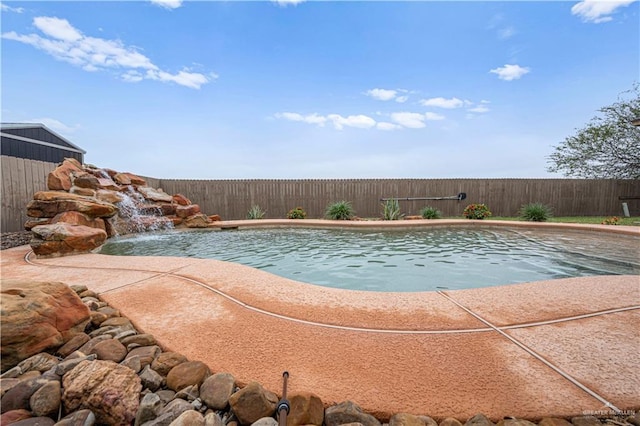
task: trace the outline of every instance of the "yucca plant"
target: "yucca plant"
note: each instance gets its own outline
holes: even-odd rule
[[[352,206],[350,202],[346,201],[339,201],[329,205],[326,210],[325,215],[328,219],[337,220],[351,220],[354,215],[354,211]]]
[[[433,207],[427,206],[420,210],[420,215],[425,219],[437,219],[441,218],[442,215],[440,211]]]
[[[247,214],[247,218],[250,219],[263,219],[266,212],[262,210],[260,206],[258,205],[253,205],[250,209]]]
[[[400,220],[404,216],[401,212],[399,202],[397,199],[388,199],[382,204],[383,208],[383,220]]]
[[[551,208],[541,203],[529,203],[521,207],[519,214],[521,219],[526,221],[543,222],[548,220],[552,216],[552,212]]]

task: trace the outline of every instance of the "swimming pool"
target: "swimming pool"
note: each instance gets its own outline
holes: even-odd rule
[[[100,250],[101,254],[122,255],[170,256],[209,258],[239,263],[303,282],[331,287],[360,290],[410,292],[483,287],[580,276],[640,274],[640,263],[637,237],[587,232],[498,228],[439,227],[429,229],[405,230],[302,229],[253,229],[216,232],[211,230],[165,231],[111,239]]]

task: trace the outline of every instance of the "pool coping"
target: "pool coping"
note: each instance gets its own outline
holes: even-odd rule
[[[640,358],[635,349],[640,338],[640,282],[637,276],[607,276],[556,280],[479,289],[416,293],[378,293],[333,289],[305,284],[240,265],[212,260],[144,257],[115,258],[94,253],[68,257],[41,259],[31,255],[28,246],[2,251],[2,278],[51,279],[73,284],[86,284],[146,332],[154,335],[163,347],[205,362],[215,371],[229,371],[243,384],[255,379],[277,393],[282,370],[291,371],[290,390],[315,392],[328,404],[350,399],[383,420],[398,412],[429,415],[435,418],[455,417],[463,421],[480,411],[496,421],[506,416],[535,419],[640,409]],[[215,222],[217,229],[279,227],[411,228],[429,226],[495,226],[589,230],[640,236],[640,227],[495,221],[447,220],[384,221],[264,220]]]

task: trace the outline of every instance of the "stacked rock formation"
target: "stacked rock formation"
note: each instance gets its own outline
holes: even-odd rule
[[[180,194],[170,195],[161,190],[147,186],[146,180],[131,173],[122,173],[108,169],[101,169],[88,165],[83,165],[75,159],[67,159],[48,175],[47,184],[48,190],[37,192],[27,206],[27,215],[32,218],[25,224],[25,228],[33,233],[31,246],[37,256],[57,256],[91,251],[103,244],[107,238],[117,235],[181,226],[196,228],[208,227],[219,217],[202,214],[199,206]]]
[[[1,314],[2,372],[0,379],[0,424],[55,426],[95,425],[196,426],[278,426],[276,408],[279,396],[256,382],[239,384],[231,373],[210,371],[207,365],[174,352],[163,351],[152,335],[139,333],[129,320],[100,300],[97,294],[83,286],[69,287],[61,283],[2,280]],[[363,411],[353,400],[327,405],[315,394],[305,391],[288,393],[291,408],[287,418],[287,426],[312,425],[337,426],[341,425],[382,426],[384,421],[390,426],[536,426],[532,421],[507,417],[496,424],[481,413],[463,422],[452,417],[437,419],[424,415],[397,413],[383,420]],[[543,418],[537,421],[538,426],[640,426],[640,413],[601,419],[588,415],[571,418]],[[43,315],[23,313],[27,304]]]

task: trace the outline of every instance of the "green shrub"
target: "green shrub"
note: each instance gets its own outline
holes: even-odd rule
[[[287,217],[289,219],[303,219],[306,217],[306,213],[302,207],[297,207],[293,209],[292,209],[288,212]]]
[[[551,208],[541,203],[529,203],[521,207],[519,214],[521,219],[528,221],[541,222],[547,221],[552,215],[552,211]]]
[[[425,219],[438,219],[442,216],[441,212],[437,209],[433,207],[427,206],[420,210],[420,215]]]
[[[325,215],[328,218],[334,220],[350,220],[354,217],[354,212],[351,203],[347,201],[340,201],[329,205],[326,210]]]
[[[388,199],[382,204],[383,208],[383,220],[399,220],[404,216],[401,212],[399,202],[397,199]]]
[[[263,219],[266,212],[262,210],[260,206],[259,205],[255,205],[250,208],[250,209],[247,214],[247,218],[250,219]]]
[[[463,212],[463,216],[468,219],[476,219],[480,220],[491,216],[492,214],[491,212],[485,204],[470,204],[465,208]]]

